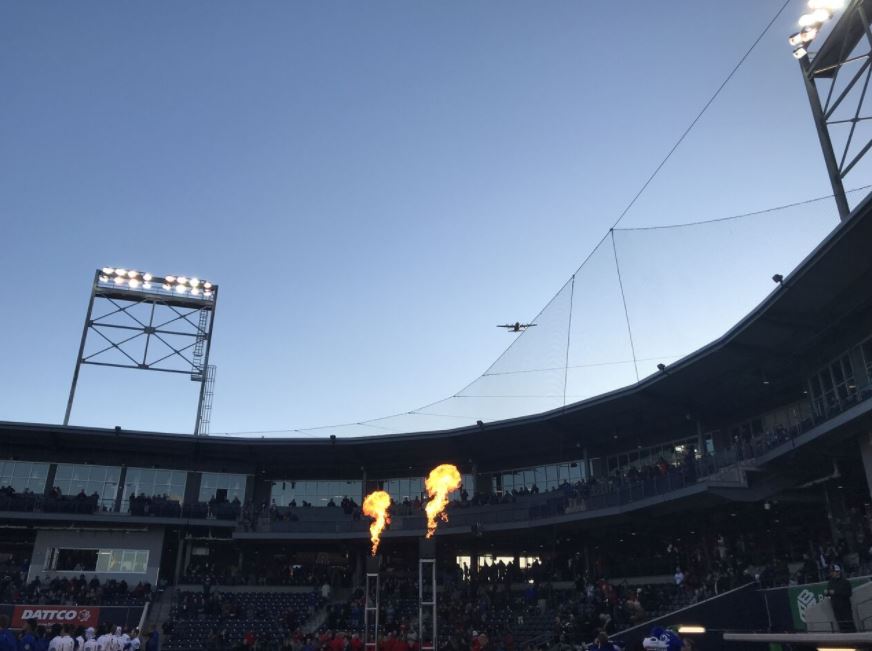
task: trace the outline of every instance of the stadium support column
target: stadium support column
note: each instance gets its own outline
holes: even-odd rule
[[[181,533],[181,527],[177,531],[176,562],[174,576],[174,585],[178,586],[180,583],[184,558],[184,553],[186,542]]]
[[[435,650],[438,646],[437,599],[436,564],[435,540],[423,538],[419,543],[419,588],[418,631],[421,651]]]
[[[859,442],[861,457],[865,474],[867,486],[867,497],[872,496],[872,432],[870,432],[859,436]]]
[[[380,574],[381,556],[373,557],[367,557],[365,583],[364,629],[363,634],[364,651],[378,651],[380,602]]]

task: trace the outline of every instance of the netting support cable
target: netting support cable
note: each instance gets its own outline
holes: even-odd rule
[[[571,278],[568,324],[567,329],[567,338],[565,355],[564,376],[563,399],[563,406],[566,407],[566,400],[568,376],[569,362],[570,347],[572,327],[572,319],[574,292],[574,288],[576,275],[574,273]]]
[[[624,290],[623,286],[621,273],[615,241],[614,233],[614,229],[610,229],[610,233],[618,280],[625,316],[634,368],[637,382],[640,380],[639,375],[637,359],[632,332],[630,319]]]
[[[618,217],[612,228],[617,227],[678,148],[717,98],[775,22],[792,0],[785,1],[755,40],[735,65],[713,94],[673,145],[666,155],[660,162]]]
[[[829,194],[795,202],[776,206],[760,210],[722,217],[682,223],[631,227],[617,227],[612,230],[622,232],[628,232],[662,230],[683,228],[737,220],[764,215],[792,208],[805,206],[835,198],[836,194]],[[845,195],[871,189],[872,184],[846,190]]]

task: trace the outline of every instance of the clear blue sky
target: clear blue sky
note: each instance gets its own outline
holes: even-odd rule
[[[211,278],[222,286],[212,357],[218,368],[212,432],[282,429],[361,420],[407,410],[452,394],[483,372],[511,340],[493,325],[532,317],[564,283],[776,10],[782,0],[575,2],[476,1],[404,2],[7,2],[0,4],[0,206],[3,288],[0,292],[0,419],[61,422],[94,268],[106,265]],[[728,215],[830,193],[796,63],[785,41],[805,3],[793,2],[624,223],[661,224]],[[84,368],[72,423],[188,432],[192,427],[197,387],[182,377]],[[820,210],[821,229],[790,228],[776,248],[806,248],[836,223],[829,203]],[[646,268],[664,263],[662,252],[642,243],[631,250],[639,296],[657,289],[645,286]]]

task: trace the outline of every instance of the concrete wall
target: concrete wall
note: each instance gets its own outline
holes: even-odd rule
[[[852,610],[855,625],[858,630],[864,631],[872,629],[872,582],[870,582],[854,587],[851,598]]]
[[[38,530],[36,537],[27,581],[31,581],[38,577],[43,580],[59,577],[73,578],[83,574],[89,579],[95,576],[101,580],[125,580],[131,587],[140,582],[150,582],[153,586],[157,584],[161,560],[164,532],[163,528],[154,528],[143,531],[59,530]],[[149,551],[147,570],[145,574],[94,572],[66,572],[46,571],[44,567],[48,549],[53,547],[59,548],[104,549],[132,549]]]
[[[828,598],[808,606],[805,611],[805,617],[806,627],[809,632],[824,632],[828,633],[839,632],[839,627],[830,601]]]

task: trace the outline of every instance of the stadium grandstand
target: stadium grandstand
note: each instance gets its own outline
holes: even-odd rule
[[[738,631],[795,631],[810,625],[831,566],[859,584],[872,574],[869,485],[872,480],[872,255],[872,200],[867,198],[759,305],[723,336],[640,383],[542,414],[442,431],[361,437],[260,438],[201,436],[9,422],[0,424],[2,599],[7,616],[19,626],[26,611],[48,618],[70,615],[76,622],[156,629],[166,649],[230,648],[259,639],[260,648],[313,648],[363,645],[370,518],[361,513],[362,498],[377,488],[389,492],[394,503],[381,550],[380,636],[398,648],[418,648],[418,543],[426,531],[424,478],[435,462],[455,464],[462,474],[462,487],[453,493],[436,537],[439,647],[458,650],[487,635],[486,646],[504,649],[534,645],[590,642],[601,629],[631,645],[652,621]],[[857,630],[872,622],[872,601],[854,603]]]
[[[196,435],[28,422],[0,422],[0,649],[12,630],[33,649],[53,636],[80,638],[82,649],[170,651],[257,649],[268,651],[523,651],[589,648],[662,649],[872,648],[872,195],[865,186],[846,191],[840,184],[847,170],[835,169],[834,195],[767,213],[660,227],[610,230],[567,283],[486,373],[457,394],[420,410],[350,426],[266,435],[206,435],[201,426],[208,389],[208,346],[192,379],[202,383]],[[683,287],[644,302],[645,285],[620,271],[639,247],[664,246],[670,236],[679,248],[695,242],[695,253],[721,272],[680,279]],[[868,35],[872,3],[853,1],[810,62],[800,34],[796,44],[804,75],[826,71],[854,47],[834,49],[837,40],[854,45]],[[770,234],[799,224],[816,237],[810,252],[755,241],[763,221]],[[754,284],[763,295],[714,321],[709,318],[731,283]],[[431,474],[445,463],[455,468],[460,480],[445,489],[444,520],[426,511],[438,498]],[[378,540],[367,498],[380,490],[390,495],[389,521]],[[659,318],[639,319],[643,310],[681,321],[696,319],[686,338]],[[97,270],[91,301],[109,293],[109,272]],[[833,196],[840,219],[828,222]],[[710,305],[696,301],[704,284]],[[731,241],[721,229],[740,229]],[[676,647],[667,629],[684,638]]]

